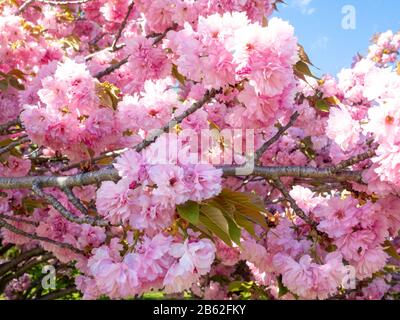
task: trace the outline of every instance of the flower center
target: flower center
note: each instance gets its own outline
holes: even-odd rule
[[[395,119],[391,116],[390,115],[386,116],[385,120],[386,124],[390,125],[393,124]]]

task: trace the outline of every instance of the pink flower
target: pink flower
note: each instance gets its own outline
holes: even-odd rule
[[[368,114],[369,122],[363,127],[367,131],[373,133],[377,141],[381,143],[391,144],[394,143],[399,142],[400,132],[399,130],[400,118],[399,106],[397,100],[390,100],[383,104],[373,107],[368,110]]]
[[[173,257],[179,260],[170,268],[165,277],[164,282],[166,292],[180,292],[191,287],[192,283],[196,281],[200,276],[209,272],[215,257],[215,245],[208,239],[202,239],[191,243],[187,238],[184,243],[177,243],[172,245],[169,251],[172,257]]]
[[[138,277],[136,269],[136,263],[130,259],[124,259],[123,262],[121,257],[115,257],[115,254],[111,252],[110,248],[106,246],[103,246],[94,250],[94,255],[88,260],[88,267],[96,282],[96,285],[100,292],[109,296],[112,298],[124,298],[130,296],[134,296],[137,292],[139,285]]]
[[[152,283],[163,278],[172,264],[175,260],[169,255],[169,251],[172,244],[172,237],[167,237],[160,233],[154,236],[153,238],[145,237],[143,241],[136,248],[134,253],[127,255],[125,259],[131,259],[137,263],[137,271],[141,282],[147,282]]]
[[[184,174],[184,170],[178,166],[172,165],[155,165],[148,169],[149,177],[156,185],[153,191],[153,195],[158,197],[160,202],[163,202],[167,204],[180,204],[186,202],[188,199],[185,186],[183,182]]]
[[[222,170],[214,168],[213,166],[206,164],[198,164],[194,165],[189,165],[184,168],[184,181],[187,192],[187,196],[194,201],[200,201],[211,198],[217,195],[222,191],[221,182]]]
[[[340,108],[331,108],[327,125],[327,136],[334,141],[340,146],[343,151],[347,151],[352,147],[359,141],[360,137],[360,133],[361,129],[359,123],[353,119],[346,107],[342,105]]]
[[[316,206],[320,203],[324,201],[325,200],[321,197],[316,196],[310,189],[300,186],[294,186],[290,192],[290,195],[295,199],[297,203],[302,209],[306,211],[310,211]]]
[[[368,287],[362,289],[362,292],[365,299],[370,300],[381,300],[384,296],[386,292],[390,289],[390,287],[383,278],[375,278],[368,286]]]
[[[220,240],[216,240],[216,255],[223,265],[230,266],[232,266],[239,262],[240,258],[240,253],[239,249],[234,247],[230,247]]]
[[[119,174],[121,178],[126,179],[132,182],[137,182],[141,180],[145,174],[144,162],[140,154],[133,150],[129,150],[124,152],[121,156],[120,155],[112,165],[117,169]]]
[[[104,242],[106,238],[106,234],[104,229],[99,227],[94,227],[87,224],[83,224],[81,227],[80,233],[77,241],[80,248],[84,249],[88,246],[94,247],[98,247],[99,246]]]
[[[128,67],[134,72],[135,78],[143,83],[146,80],[150,79],[154,80],[166,77],[171,71],[171,64],[163,50],[159,47],[153,46],[154,39],[147,39],[141,36],[139,36],[128,40],[126,49],[125,50],[129,56],[128,63]]]
[[[358,224],[357,214],[360,209],[357,208],[357,202],[354,198],[348,197],[343,200],[336,197],[332,197],[332,198],[320,204],[314,209],[314,213],[317,217],[321,219],[318,229],[327,233],[332,237],[339,237],[347,234],[352,231],[352,228]]]
[[[208,287],[206,287],[204,294],[204,299],[207,300],[222,300],[226,299],[226,296],[227,292],[223,288],[218,282],[211,281]]]
[[[335,242],[338,248],[343,255],[345,259],[353,261],[359,261],[364,255],[368,250],[376,245],[376,235],[370,230],[362,230],[349,233],[336,240]]]
[[[372,276],[374,273],[379,271],[384,268],[386,264],[389,257],[383,250],[380,246],[372,249],[367,250],[360,260],[358,260],[355,264],[357,278],[361,280]]]
[[[299,296],[304,299],[325,299],[335,294],[338,288],[341,284],[346,274],[346,270],[341,260],[341,255],[336,253],[331,253],[325,259],[325,264],[320,265],[313,263],[310,256],[306,255],[302,256],[298,263],[291,257],[279,254],[274,257],[275,268],[282,274],[282,282],[288,289]]]
[[[98,190],[96,196],[96,205],[98,210],[100,214],[110,221],[111,223],[116,224],[126,221],[129,219],[131,212],[131,208],[134,204],[135,199],[133,190],[129,188],[129,182],[125,180],[121,180],[117,183],[109,181],[103,182],[101,186]]]
[[[31,168],[31,161],[29,160],[23,159],[13,156],[9,156],[5,162],[4,164],[0,162],[0,176],[9,177],[19,177],[26,176],[30,170]]]
[[[265,247],[257,243],[253,238],[249,237],[248,239],[244,239],[241,243],[243,248],[240,255],[241,259],[245,260],[253,264],[257,268],[261,271],[271,271],[271,258],[267,251]]]

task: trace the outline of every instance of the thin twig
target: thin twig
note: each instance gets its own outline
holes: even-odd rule
[[[14,216],[10,216],[2,214],[0,214],[0,218],[3,219],[12,221],[17,222],[19,222],[27,224],[34,226],[38,226],[40,224],[37,222],[33,221],[18,217]]]
[[[16,126],[21,125],[19,118],[16,119],[0,125],[0,135],[6,134],[10,133],[8,132],[10,128]]]
[[[315,228],[318,224],[305,214],[305,213],[297,204],[295,200],[290,194],[282,182],[280,178],[276,178],[272,180],[275,186],[282,194],[289,203],[290,203],[291,207],[296,214],[298,216],[304,221],[311,226]]]
[[[177,28],[177,24],[173,24],[173,26],[169,27],[162,33],[155,36],[155,41],[154,39],[153,45],[156,45],[164,39],[168,32],[176,29]]]
[[[112,158],[116,157],[120,155],[127,150],[129,149],[125,148],[121,149],[104,153],[104,154],[95,157],[88,161],[86,160],[78,162],[73,164],[67,165],[58,170],[58,172],[63,172],[68,171],[75,168],[80,168],[84,165],[88,164],[91,165],[97,162],[98,161],[103,160],[107,158]]]
[[[128,56],[116,63],[99,72],[94,75],[94,77],[100,80],[103,77],[112,73],[128,62],[129,58],[129,56]],[[175,23],[172,27],[167,28],[165,32],[156,37],[153,43],[153,45],[157,45],[158,43],[162,41],[162,40],[170,30],[174,30],[176,27]],[[121,48],[119,46],[115,46],[114,50],[112,45],[109,50],[111,51],[116,51],[117,50]],[[88,59],[92,58],[90,56]]]
[[[272,138],[267,141],[256,151],[255,158],[255,162],[258,163],[260,159],[267,149],[272,145],[279,140],[279,139],[289,128],[293,126],[293,125],[300,115],[297,111],[291,116],[290,120],[287,125],[283,126],[284,127],[281,126],[278,131]]]
[[[96,73],[94,77],[98,79],[100,79],[105,76],[110,74],[121,67],[123,65],[127,63],[129,57],[127,57],[116,63],[110,66],[104,70],[100,71],[101,72]]]
[[[10,143],[6,146],[2,148],[0,148],[0,155],[1,155],[12,150],[13,149],[18,146],[28,142],[30,141],[29,137],[26,135],[19,137],[17,140]]]
[[[22,262],[36,256],[43,254],[45,251],[40,247],[36,247],[36,248],[23,252],[19,255],[13,259],[8,262],[1,265],[0,266],[0,276],[4,276],[3,275],[17,266]]]
[[[31,234],[15,227],[12,225],[1,219],[0,220],[0,227],[3,227],[15,233],[26,237],[31,239],[50,243],[58,246],[62,248],[68,249],[76,253],[82,255],[86,255],[83,251],[78,249],[67,243],[62,243],[46,237],[39,236],[35,234]]]
[[[98,218],[94,218],[89,216],[78,217],[71,212],[67,209],[53,196],[43,191],[41,186],[39,182],[33,182],[32,189],[39,197],[43,198],[48,202],[59,212],[60,212],[63,217],[69,221],[80,224],[88,224],[96,226],[108,226],[109,224],[108,222]]]
[[[212,89],[208,90],[201,100],[195,103],[181,114],[175,117],[165,125],[161,128],[150,133],[148,137],[136,146],[134,148],[138,153],[154,142],[164,133],[168,132],[172,128],[178,124],[180,124],[184,119],[198,110],[213,99],[216,95],[221,93],[222,89]]]
[[[127,23],[129,17],[134,5],[134,1],[130,1],[132,2],[129,4],[127,12],[118,30],[114,40],[111,46],[111,51],[115,51],[117,47],[117,44]]]
[[[63,191],[66,195],[69,201],[79,210],[85,215],[88,215],[88,210],[82,203],[75,195],[70,187],[66,187],[62,189]]]
[[[376,149],[371,149],[366,152],[352,157],[348,159],[341,162],[337,165],[332,168],[332,172],[338,172],[356,164],[364,161],[374,157],[376,154]]]

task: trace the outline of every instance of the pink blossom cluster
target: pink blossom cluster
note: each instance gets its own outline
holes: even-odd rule
[[[200,81],[205,88],[218,87],[228,84],[233,85],[244,80],[244,88],[240,93],[233,91],[240,103],[230,110],[226,122],[233,127],[238,126],[255,128],[262,127],[267,127],[276,120],[283,110],[290,109],[290,98],[295,86],[295,79],[292,69],[297,59],[297,44],[293,29],[288,23],[276,18],[270,20],[268,26],[264,27],[257,23],[251,23],[244,13],[226,13],[222,15],[213,15],[206,18],[200,18],[197,29],[193,29],[189,24],[183,30],[169,33],[167,45],[174,53],[173,61],[177,66],[178,71],[187,78],[196,81]]]
[[[106,156],[96,163],[96,157],[110,151],[119,151],[110,167],[117,171],[120,178],[90,186],[74,187],[72,191],[88,212],[81,212],[60,189],[43,188],[73,215],[65,215],[30,190],[0,190],[0,219],[23,233],[4,227],[0,229],[1,244],[15,244],[22,251],[40,246],[63,263],[74,263],[80,274],[73,280],[85,299],[138,297],[153,290],[178,295],[186,290],[199,299],[240,299],[228,284],[240,281],[254,289],[253,297],[262,292],[270,299],[325,299],[338,297],[352,299],[382,299],[400,291],[387,266],[399,266],[392,256],[400,253],[398,238],[400,227],[400,150],[399,71],[393,68],[400,46],[400,34],[389,31],[375,38],[367,57],[357,57],[351,68],[344,69],[335,77],[327,75],[319,79],[295,76],[301,58],[293,26],[277,17],[267,20],[276,4],[274,0],[175,0],[135,1],[101,0],[62,6],[37,3],[18,13],[15,5],[0,3],[0,124],[19,118],[21,123],[0,133],[0,178],[18,178],[32,176],[70,175],[99,169],[111,164]],[[320,178],[282,177],[282,183],[299,208],[269,180],[250,177],[224,177],[223,170],[214,165],[214,160],[226,160],[224,152],[233,148],[226,139],[204,149],[190,141],[206,129],[252,129],[256,135],[251,143],[238,134],[235,141],[256,150],[288,122],[295,111],[299,117],[264,153],[257,164],[269,168],[279,166],[331,171],[333,176],[350,171],[361,178],[348,181]],[[224,188],[244,193],[264,208],[260,212],[268,229],[254,223],[249,213],[241,223],[240,241],[230,246],[215,234],[196,229],[177,214],[179,207],[190,201],[201,205],[209,204]],[[219,91],[196,111],[172,125],[169,132],[159,135],[144,151],[136,147],[139,143],[153,137],[159,129],[186,112],[213,90]],[[15,298],[29,288],[29,276],[24,275],[7,285],[6,297]],[[87,214],[104,219],[109,225],[105,227],[73,222]],[[372,150],[375,155],[340,169],[334,167],[353,157]],[[241,150],[227,165],[242,165],[250,151]],[[2,147],[26,135],[31,140],[7,151]],[[183,161],[183,155],[192,153],[206,161]],[[73,164],[74,170],[63,170],[65,161]],[[100,76],[104,71],[119,64],[119,68]],[[223,208],[232,214],[232,206],[228,204]],[[356,283],[356,292],[349,286]]]
[[[11,281],[7,286],[5,290],[5,295],[8,299],[12,300],[18,298],[18,295],[22,294],[30,287],[31,283],[31,279],[29,274],[25,273],[20,277],[16,279],[11,280]]]
[[[168,293],[181,292],[190,288],[201,276],[209,272],[215,256],[215,246],[209,239],[201,239],[191,238],[184,241],[159,233],[151,237],[144,237],[141,242],[121,256],[122,247],[118,239],[114,238],[109,246],[103,246],[94,250],[94,254],[87,262],[88,274],[94,278],[86,277],[77,278],[77,285],[84,293],[86,298],[92,298],[103,294],[113,298],[133,297],[149,290],[163,288]]]
[[[67,155],[72,159],[83,159],[106,150],[112,147],[123,145],[122,134],[116,123],[116,112],[100,102],[97,92],[99,83],[96,79],[91,76],[84,63],[79,63],[69,59],[62,63],[53,62],[40,73],[40,82],[36,80],[37,87],[33,86],[22,98],[23,102],[28,100],[30,104],[24,104],[21,120],[27,128],[27,132],[34,142],[51,148],[54,152],[58,151]]]
[[[150,164],[137,152],[129,150],[119,157],[114,165],[122,179],[116,183],[112,182],[103,182],[97,193],[96,204],[100,214],[114,224],[127,223],[133,228],[150,232],[162,231],[172,223],[176,205],[182,204],[189,200],[200,201],[210,198],[221,191],[221,179],[222,171],[207,164],[181,165],[169,164]]]
[[[386,32],[379,34],[375,37],[374,42],[369,48],[368,56],[367,57],[373,61],[381,65],[386,65],[392,63],[396,61],[399,53],[400,45],[400,33],[395,33],[391,30],[386,31]]]

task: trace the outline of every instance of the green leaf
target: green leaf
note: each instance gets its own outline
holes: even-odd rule
[[[12,77],[9,78],[9,83],[10,85],[18,90],[25,90],[25,86],[23,84],[19,83],[19,82],[16,78]]]
[[[10,138],[9,138],[1,141],[0,142],[0,147],[4,147],[8,145],[14,141]]]
[[[217,208],[209,206],[202,206],[200,210],[201,214],[199,216],[199,221],[208,229],[215,235],[223,241],[229,246],[233,246],[231,240],[229,233],[229,228],[228,223],[225,218],[221,211]]]
[[[228,291],[231,292],[238,292],[242,290],[242,281],[234,281],[230,283],[228,287]]]
[[[100,83],[96,83],[96,93],[98,97],[100,100],[100,105],[116,110],[119,102],[121,100],[120,95],[120,89],[111,83],[106,81]]]
[[[229,228],[228,223],[226,219],[221,210],[218,209],[218,208],[207,205],[201,207],[201,212],[206,216],[222,230],[227,233],[229,233]]]
[[[318,80],[319,78],[314,75],[313,75],[308,66],[307,63],[300,60],[301,61],[298,61],[294,67],[294,72],[296,76],[305,81],[306,81],[305,77],[304,77],[305,75],[316,79]]]
[[[183,86],[185,84],[185,80],[186,80],[184,76],[180,73],[179,72],[177,67],[174,63],[172,66],[172,70],[171,72],[173,77],[179,81],[179,84],[180,82]]]
[[[177,206],[177,210],[180,216],[189,222],[196,225],[199,221],[199,204],[193,201],[189,201],[181,205]]]
[[[232,240],[233,241],[239,246],[241,246],[241,241],[240,243],[241,235],[241,230],[234,220],[230,217],[226,215],[225,216],[225,217],[228,223],[229,235]]]
[[[26,211],[27,210],[29,212],[34,212],[32,211],[36,208],[44,208],[46,207],[43,201],[38,200],[31,198],[25,198],[22,200],[22,204]]]
[[[313,65],[310,60],[309,57],[305,51],[304,47],[302,45],[298,44],[298,50],[299,56],[301,60],[302,61],[310,65]]]
[[[24,80],[25,80],[25,76],[26,74],[20,70],[18,69],[14,69],[9,72],[8,71],[8,75],[12,75],[19,79]]]
[[[316,153],[314,149],[313,150],[313,145],[312,138],[309,136],[300,141],[300,149],[303,154],[308,158],[312,160],[315,159],[316,155]]]
[[[317,109],[323,112],[329,112],[330,108],[329,104],[323,99],[318,99],[316,102],[315,106],[316,108]]]
[[[254,223],[249,220],[245,217],[240,214],[241,213],[236,213],[235,216],[235,220],[238,225],[243,228],[250,234],[254,237],[256,237],[256,235],[254,227]]]
[[[1,81],[0,79],[0,90],[4,92],[5,91],[8,89],[8,81],[6,79],[2,79]]]
[[[387,240],[387,241],[384,242],[384,251],[389,255],[397,260],[400,260],[400,256],[397,251],[396,249],[391,242]]]
[[[200,214],[199,219],[200,222],[209,230],[216,236],[224,242],[229,246],[232,246],[232,243],[230,238],[228,234],[222,230],[212,221],[206,216],[202,214]]]
[[[223,197],[227,202],[235,205],[236,209],[240,214],[257,223],[266,229],[268,229],[268,225],[267,225],[265,217],[261,212],[265,212],[265,208],[260,205],[260,204],[256,202],[254,196],[239,192],[232,191],[228,189],[223,189],[219,197]]]
[[[282,280],[282,276],[281,275],[277,278],[279,293],[279,298],[283,296],[289,292],[288,288],[283,284]]]

